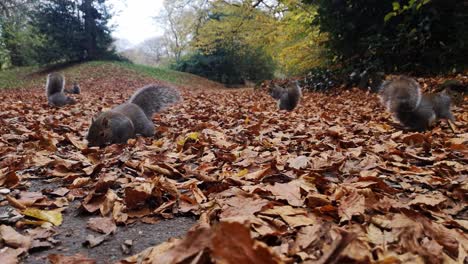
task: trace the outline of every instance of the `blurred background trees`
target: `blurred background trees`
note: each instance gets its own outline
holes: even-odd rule
[[[467,60],[459,55],[468,53],[468,6],[466,1],[448,0],[409,0],[387,1],[371,0],[361,1],[339,0],[304,0],[307,4],[317,6],[317,13],[312,25],[319,27],[320,31],[328,33],[328,40],[324,43],[330,59],[345,68],[356,67],[394,72],[407,72],[430,73],[441,71],[460,71],[466,67]]]
[[[0,64],[3,68],[9,65],[16,66],[21,66],[37,64],[45,64],[96,59],[110,57],[114,54],[111,48],[112,40],[107,22],[110,17],[104,0],[78,0],[74,1],[64,0],[46,0],[42,1],[26,0],[2,0],[0,7]]]
[[[248,81],[256,82],[274,77],[298,76],[308,74],[319,78],[322,72],[334,77],[334,83],[344,76],[371,76],[375,73],[418,73],[461,72],[466,70],[468,48],[468,6],[465,1],[451,0],[393,0],[389,1],[373,0],[354,1],[350,0],[164,0],[164,9],[154,15],[155,26],[165,29],[162,36],[152,37],[132,48],[122,40],[112,41],[108,22],[110,15],[105,0],[1,0],[0,5],[0,67],[63,62],[117,57],[112,47],[116,46],[121,55],[137,63],[155,66],[165,66],[203,76],[228,84],[242,84]]]
[[[464,1],[448,0],[404,0],[390,1],[368,0],[362,1],[340,0],[252,0],[208,1],[166,0],[166,12],[157,21],[167,25],[166,35],[170,37],[172,55],[172,67],[178,70],[191,72],[225,83],[241,83],[246,80],[257,81],[274,75],[278,77],[316,73],[318,69],[328,68],[337,76],[348,76],[353,73],[360,76],[371,75],[376,72],[411,73],[462,72],[466,67],[467,59],[460,54],[467,54],[468,6]],[[170,12],[174,7],[178,12]]]

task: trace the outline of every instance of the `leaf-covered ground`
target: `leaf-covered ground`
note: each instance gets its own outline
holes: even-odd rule
[[[153,120],[158,132],[154,138],[139,138],[122,145],[113,145],[102,149],[86,147],[85,136],[93,115],[125,101],[139,87],[156,81],[148,75],[138,75],[133,71],[118,65],[101,64],[84,68],[84,73],[69,72],[81,85],[83,93],[76,96],[78,104],[59,109],[47,106],[42,84],[28,89],[13,89],[0,92],[0,239],[0,263],[12,263],[29,255],[25,262],[46,261],[41,258],[33,258],[38,251],[52,263],[106,263],[118,260],[87,254],[87,249],[116,245],[112,250],[134,255],[120,259],[122,263],[466,263],[468,246],[467,174],[468,112],[466,103],[453,108],[457,120],[455,132],[445,122],[425,133],[403,132],[379,104],[376,96],[359,90],[341,91],[328,94],[306,93],[299,107],[294,112],[278,112],[275,103],[265,91],[248,89],[227,90],[195,78],[179,82],[185,101],[156,115]],[[165,219],[187,217],[194,216],[198,221],[185,236],[150,245],[145,251],[133,250],[135,241],[119,234],[145,225],[144,232],[136,232],[137,236],[159,236]],[[75,235],[61,236],[60,231],[67,221],[85,221],[78,228],[87,235],[81,253],[68,246]],[[191,222],[175,221],[171,227],[180,230],[169,234],[184,234]]]

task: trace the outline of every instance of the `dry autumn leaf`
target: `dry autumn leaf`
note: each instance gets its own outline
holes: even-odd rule
[[[21,214],[31,217],[49,222],[57,226],[62,224],[63,219],[60,211],[46,210],[41,210],[34,208],[27,208],[21,212],[23,213]]]

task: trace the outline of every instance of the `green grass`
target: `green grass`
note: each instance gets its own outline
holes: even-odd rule
[[[21,87],[23,86],[31,83],[31,78],[27,77],[31,74],[38,70],[38,67],[34,66],[30,66],[32,67],[22,67],[0,71],[0,89],[12,88],[17,87]]]
[[[188,74],[171,70],[166,68],[160,68],[143,65],[135,64],[127,62],[107,61],[93,61],[89,62],[79,65],[84,67],[89,66],[94,66],[113,65],[119,67],[125,68],[129,70],[133,71],[138,74],[140,74],[157,79],[163,81],[175,84],[185,84],[189,79]]]
[[[157,68],[148,66],[129,63],[121,62],[112,62],[115,64],[148,76],[153,78],[171,83],[176,84],[186,84],[189,79],[187,74],[179,72],[164,68]]]
[[[100,71],[93,71],[93,67],[102,67],[107,65],[116,67],[120,67],[134,72],[137,74],[146,76],[177,85],[190,84],[192,75],[163,68],[157,68],[143,65],[139,65],[125,62],[105,61],[93,61],[75,65],[62,69],[67,77],[75,80],[89,77],[100,78],[104,77]],[[44,68],[36,66],[32,67],[21,67],[0,71],[0,89],[26,87],[39,84],[39,82],[44,82],[45,78],[44,74],[36,74]]]

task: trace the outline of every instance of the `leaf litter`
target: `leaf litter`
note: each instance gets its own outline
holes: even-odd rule
[[[85,136],[93,115],[125,101],[136,88],[155,81],[121,69],[96,68],[107,79],[78,79],[84,92],[77,97],[78,104],[59,109],[48,107],[41,88],[10,90],[1,92],[0,169],[0,209],[1,263],[16,263],[34,251],[55,248],[60,242],[55,239],[58,226],[62,224],[62,212],[70,209],[71,204],[78,203],[81,211],[93,217],[86,224],[94,233],[81,243],[88,247],[99,247],[119,232],[116,226],[126,226],[139,222],[157,225],[161,220],[190,215],[196,216],[198,221],[186,235],[155,245],[115,262],[128,263],[466,263],[468,246],[467,167],[467,103],[454,107],[457,129],[456,133],[444,122],[430,131],[421,133],[402,131],[380,105],[376,96],[360,90],[338,90],[330,94],[306,93],[299,107],[293,112],[277,111],[275,103],[264,90],[180,87],[185,101],[153,116],[157,133],[154,138],[139,138],[100,149],[86,147]],[[80,252],[68,252],[63,254],[48,254],[49,263],[93,263],[97,261]],[[126,254],[130,254],[133,241],[119,241]],[[57,188],[32,190],[43,183],[53,184]]]

